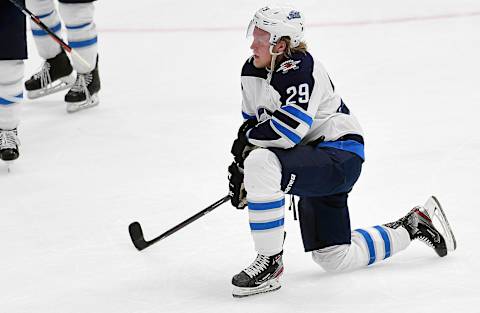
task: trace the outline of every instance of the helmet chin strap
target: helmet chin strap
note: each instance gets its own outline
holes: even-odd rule
[[[272,57],[270,65],[270,70],[271,74],[267,79],[267,81],[269,84],[273,75],[274,68],[276,59],[277,56],[282,54],[282,52],[276,52],[278,53],[273,52],[274,45],[270,45],[269,51],[272,56]],[[267,69],[268,71],[268,68]]]

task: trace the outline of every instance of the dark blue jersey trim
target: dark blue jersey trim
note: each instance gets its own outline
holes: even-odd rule
[[[266,80],[268,72],[265,68],[261,69],[255,67],[253,63],[253,58],[249,58],[245,63],[242,69],[241,76],[245,76],[258,77]]]

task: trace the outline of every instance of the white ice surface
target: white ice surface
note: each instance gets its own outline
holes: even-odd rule
[[[314,56],[325,64],[340,95],[361,122],[365,131],[367,163],[350,199],[352,229],[393,221],[434,193],[442,202],[458,239],[458,250],[441,260],[427,247],[415,241],[407,250],[382,263],[355,272],[333,275],[324,273],[303,251],[299,227],[288,212],[286,219],[285,270],[282,289],[277,292],[240,300],[231,298],[230,277],[249,264],[255,256],[249,232],[246,211],[237,211],[227,204],[161,242],[140,253],[131,245],[126,226],[135,219],[141,222],[148,240],[227,194],[226,168],[230,161],[229,149],[240,121],[239,70],[249,54],[249,43],[243,35],[250,16],[265,1],[124,1],[102,0],[97,3],[102,90],[100,107],[67,115],[61,94],[25,103],[20,131],[21,157],[7,174],[5,165],[0,163],[0,313],[12,313],[291,312],[480,312],[479,230],[480,120],[480,2],[476,0],[420,0],[390,1],[370,0],[290,1],[307,12],[307,41]],[[37,69],[40,62],[31,39],[26,75]]]

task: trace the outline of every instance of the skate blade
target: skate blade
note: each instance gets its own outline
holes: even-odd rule
[[[455,250],[457,246],[456,240],[450,225],[446,216],[438,200],[435,196],[431,196],[424,205],[424,207],[431,218],[434,225],[444,238],[446,243],[447,249],[450,252]]]
[[[6,166],[7,172],[10,173],[11,171],[11,166],[13,165],[14,161],[15,160],[7,160],[9,161],[4,161],[4,162]]]
[[[241,298],[250,296],[263,293],[275,291],[281,288],[281,284],[278,278],[276,279],[270,280],[261,285],[257,287],[248,288],[244,288],[235,286],[233,286],[232,296],[236,298]]]
[[[99,104],[99,99],[98,94],[93,94],[95,95],[90,96],[90,98],[85,101],[75,102],[66,102],[67,104],[66,111],[69,113],[73,113],[78,111],[96,106]]]
[[[51,94],[59,92],[63,90],[68,89],[72,87],[75,81],[75,76],[71,74],[71,75],[60,78],[56,81],[51,84],[48,85],[46,89],[35,90],[27,91],[27,97],[30,99],[35,99],[50,95]]]

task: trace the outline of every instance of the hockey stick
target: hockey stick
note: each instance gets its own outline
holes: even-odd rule
[[[35,15],[24,6],[15,0],[8,0],[13,4],[27,16],[28,16],[40,27],[49,34],[51,38],[55,41],[66,51],[72,56],[72,59],[76,60],[83,64],[87,68],[85,69],[90,69],[90,64],[75,51],[72,47],[67,44],[60,38],[54,33]]]
[[[157,237],[149,241],[145,240],[141,226],[139,222],[134,222],[129,225],[129,231],[131,239],[135,247],[140,251],[161,240],[164,239],[174,233],[193,222],[201,217],[205,215],[224,203],[230,200],[232,198],[228,195],[227,195],[213,204],[180,223],[165,232]]]

